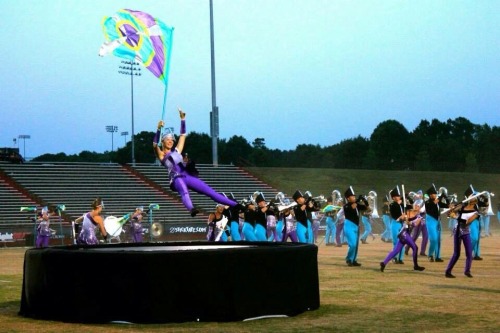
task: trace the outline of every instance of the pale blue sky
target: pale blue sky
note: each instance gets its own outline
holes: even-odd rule
[[[443,121],[461,116],[477,124],[500,125],[500,19],[500,0],[449,1],[429,0],[414,1],[260,0],[214,0],[217,101],[220,111],[220,137],[227,139],[234,135],[243,135],[250,143],[257,137],[264,137],[268,148],[293,149],[301,143],[328,146],[358,135],[369,137],[377,125],[384,120],[397,119],[411,132],[422,119]],[[111,55],[103,58],[97,56],[103,37],[101,19],[123,8],[145,11],[175,28],[168,93],[166,122],[178,128],[177,105],[188,113],[188,130],[209,133],[209,114],[211,107],[209,0],[114,1],[106,0],[0,0],[2,38],[0,96],[0,146],[11,146],[20,133],[32,135],[26,142],[26,155],[31,158],[44,153],[78,153],[83,150],[102,152],[111,150],[111,134],[105,131],[105,125],[116,125],[120,129],[114,137],[114,148],[122,147],[125,139],[118,134],[123,131],[131,132],[130,78],[117,73],[121,59]],[[135,133],[154,130],[162,112],[163,84],[145,69],[134,84],[135,116]]]

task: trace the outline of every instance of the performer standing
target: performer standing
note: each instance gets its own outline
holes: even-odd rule
[[[337,217],[337,212],[336,210],[332,210],[325,213],[326,219],[325,244],[328,246],[337,244],[335,242],[336,227]]]
[[[240,231],[239,221],[239,217],[241,210],[240,204],[232,207],[228,207],[227,211],[228,219],[230,222],[230,228],[231,240],[234,241],[241,241],[242,239]],[[229,199],[236,201],[235,197],[234,197],[233,193],[229,193]]]
[[[444,275],[448,278],[456,278],[452,273],[452,269],[460,257],[461,248],[461,244],[463,241],[466,257],[464,275],[472,279],[471,269],[472,261],[472,247],[469,227],[472,221],[476,220],[478,216],[478,212],[475,206],[478,201],[475,198],[467,202],[465,206],[459,204],[458,209],[457,223],[453,231],[454,243],[454,251]],[[470,186],[465,192],[465,197],[468,198],[476,194]],[[452,209],[452,214],[454,213]]]
[[[294,193],[293,198],[297,204],[297,205],[293,207],[294,215],[297,222],[296,229],[297,237],[299,242],[306,243],[310,243],[310,239],[313,237],[312,232],[311,222],[308,218],[308,213],[313,211],[313,205],[312,200],[306,201],[302,193],[298,190]]]
[[[386,257],[383,262],[380,263],[380,270],[383,272],[389,261],[401,253],[401,251],[405,245],[410,246],[413,252],[412,254],[413,256],[414,270],[423,271],[425,268],[418,265],[418,247],[411,236],[411,232],[414,227],[418,226],[421,222],[422,218],[420,214],[420,209],[423,205],[423,200],[418,200],[414,202],[414,203],[412,208],[402,215],[404,221],[399,232],[397,236],[398,240],[394,248]]]
[[[368,244],[367,240],[368,236],[371,236],[374,241],[375,237],[372,232],[372,211],[369,207],[366,211],[364,211],[361,217],[362,219],[362,223],[364,227],[364,231],[362,235],[361,236],[361,240],[362,244]]]
[[[361,266],[361,264],[357,262],[358,249],[359,245],[359,225],[360,211],[363,211],[367,209],[369,205],[367,199],[360,196],[357,200],[352,186],[350,186],[344,193],[347,203],[343,207],[345,217],[344,228],[344,233],[347,239],[348,246],[348,250],[346,258],[346,262],[350,267],[355,266]]]
[[[87,213],[75,220],[75,223],[80,224],[81,222],[82,226],[80,232],[77,239],[77,244],[82,245],[94,245],[99,244],[96,234],[97,227],[106,241],[108,236],[108,235],[104,227],[104,222],[101,214],[104,207],[104,204],[101,198],[97,197],[93,202],[91,206],[91,211]]]
[[[179,108],[179,113],[181,121],[180,132],[180,137],[176,147],[174,147],[175,137],[172,133],[167,133],[161,138],[162,146],[158,146],[161,129],[164,125],[164,121],[159,121],[157,131],[153,141],[153,146],[157,157],[161,164],[167,169],[170,180],[170,186],[173,191],[177,191],[181,197],[183,204],[190,212],[191,216],[195,216],[199,211],[194,207],[189,194],[189,189],[205,195],[217,202],[232,207],[239,204],[219,193],[218,193],[195,175],[190,174],[184,165],[183,158],[181,154],[185,144],[186,136],[186,130],[185,113]]]
[[[285,221],[285,225],[284,232],[282,238],[282,242],[287,242],[288,238],[290,238],[291,242],[293,242],[297,243],[298,241],[296,230],[296,222],[294,218],[293,211],[292,213],[291,209],[288,208],[283,211],[283,217]]]
[[[404,213],[406,208],[401,198],[401,194],[399,190],[399,185],[390,191],[390,195],[393,201],[391,203],[389,207],[391,218],[391,232],[393,245],[393,249],[396,249],[398,244],[399,239],[398,236],[403,224],[405,217]],[[396,264],[404,264],[403,257],[404,259],[404,250],[400,249],[399,253],[393,257]]]
[[[37,248],[39,248],[48,247],[51,234],[48,208],[44,206],[39,214],[39,223],[37,227],[36,249]]]
[[[381,235],[381,240],[384,242],[392,242],[392,238],[391,229],[390,224],[391,226],[391,220],[389,206],[389,199],[387,195],[386,194],[384,201],[384,203],[382,209],[382,218],[384,225],[384,230],[382,234]]]
[[[242,232],[246,241],[257,241],[256,234],[255,236],[256,214],[256,208],[255,203],[250,200],[247,205],[244,211],[244,221],[242,229]]]
[[[225,207],[221,204],[217,204],[214,212],[209,214],[207,222],[208,227],[207,234],[207,241],[215,241],[218,234],[222,232],[220,239],[217,241],[223,242],[227,241],[227,237],[225,237],[225,226],[223,226],[221,222],[225,218],[224,211]]]
[[[143,241],[143,228],[142,223],[143,215],[143,207],[141,206],[142,207],[137,207],[131,218],[130,222],[131,224],[130,229],[132,236],[132,241],[135,243],[139,243]]]
[[[426,218],[426,225],[428,233],[429,241],[430,245],[429,246],[428,256],[430,262],[443,262],[441,255],[441,231],[440,212],[440,208],[448,208],[449,204],[449,200],[443,195],[438,198],[436,189],[434,184],[426,191],[430,198],[425,202]]]
[[[267,241],[267,215],[269,208],[262,193],[259,193],[255,200],[257,204],[255,215],[255,236],[257,241]]]

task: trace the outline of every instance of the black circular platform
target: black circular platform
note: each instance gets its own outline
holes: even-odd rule
[[[95,246],[66,246],[27,250],[25,255],[23,284],[20,315],[33,318],[77,322],[101,322],[122,321],[138,323],[155,323],[197,321],[235,321],[258,317],[285,315],[289,317],[320,306],[317,255],[317,247],[311,244],[291,243],[241,242],[216,243],[202,242],[175,242],[171,243],[111,244]]]

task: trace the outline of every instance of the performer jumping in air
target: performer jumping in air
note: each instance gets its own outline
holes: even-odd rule
[[[190,174],[183,163],[182,151],[184,147],[186,138],[186,132],[185,113],[179,108],[179,113],[181,121],[180,130],[180,136],[177,144],[174,148],[175,138],[174,133],[166,133],[162,138],[160,148],[159,143],[161,129],[164,125],[163,120],[159,121],[157,131],[153,141],[153,147],[157,157],[161,164],[167,169],[170,180],[170,186],[172,190],[178,192],[184,205],[190,212],[193,217],[199,212],[194,206],[189,195],[189,189],[205,195],[209,197],[216,202],[232,207],[238,205],[238,203],[215,191],[195,175]]]

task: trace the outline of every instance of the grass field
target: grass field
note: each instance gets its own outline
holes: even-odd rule
[[[360,267],[347,267],[344,261],[346,246],[340,248],[327,246],[320,242],[318,255],[321,305],[319,309],[288,318],[267,319],[244,322],[216,323],[190,323],[154,325],[133,325],[117,324],[97,325],[75,324],[29,319],[17,315],[20,305],[23,259],[26,248],[0,248],[0,332],[305,332],[393,332],[397,331],[412,332],[500,332],[499,312],[500,306],[500,225],[495,217],[491,219],[493,236],[481,239],[483,261],[473,261],[472,271],[473,279],[463,276],[464,254],[460,258],[453,272],[458,278],[450,279],[444,278],[444,270],[452,252],[452,241],[447,230],[443,235],[443,251],[444,263],[429,263],[425,257],[419,257],[421,265],[427,268],[422,272],[413,271],[410,258],[406,257],[404,265],[389,264],[384,273],[380,272],[379,265],[391,248],[390,243],[384,243],[377,237],[368,244],[360,244],[359,257]],[[96,286],[96,298],[103,294]]]

